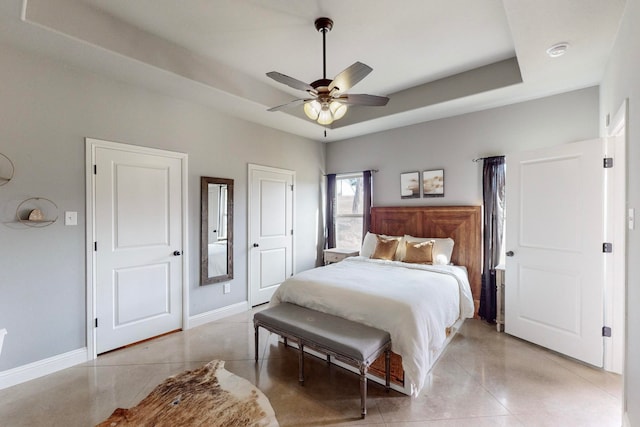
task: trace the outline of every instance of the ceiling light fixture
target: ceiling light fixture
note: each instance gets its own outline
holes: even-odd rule
[[[568,42],[563,42],[555,44],[547,49],[546,52],[551,58],[555,58],[564,55],[569,47],[570,46]]]
[[[317,81],[311,84],[317,92],[317,99],[306,101],[304,105],[304,111],[308,118],[316,121],[321,125],[329,125],[346,115],[347,105],[338,101],[333,98],[333,93],[337,88],[330,90],[329,86],[332,82],[326,78],[326,33],[332,30],[333,22],[330,18],[318,18],[315,23],[316,29],[323,34],[323,79]]]
[[[268,77],[293,88],[306,91],[310,97],[303,99],[299,99],[268,109],[268,111],[278,111],[291,106],[297,106],[304,104],[303,108],[307,117],[321,125],[329,125],[343,117],[346,113],[349,105],[376,106],[385,106],[390,99],[386,97],[366,94],[346,94],[345,92],[359,82],[371,72],[372,68],[360,62],[356,62],[341,72],[332,80],[326,78],[326,34],[333,28],[333,21],[326,17],[321,17],[315,20],[315,27],[323,36],[323,77],[309,84],[275,71],[267,73]]]

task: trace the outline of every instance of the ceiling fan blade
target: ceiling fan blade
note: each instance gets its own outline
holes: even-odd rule
[[[340,96],[335,99],[345,104],[350,105],[380,106],[383,106],[387,104],[390,98],[386,97],[366,94],[346,94]]]
[[[310,99],[297,99],[287,103],[277,106],[268,109],[267,111],[278,111],[286,108],[293,107],[300,105],[302,105],[304,102],[312,100],[312,98]]]
[[[340,92],[344,93],[363,79],[372,71],[372,68],[367,65],[360,62],[357,62],[352,65],[341,72],[335,77],[327,89],[331,92],[335,87]]]
[[[275,71],[273,71],[265,74],[268,76],[278,82],[286,85],[296,89],[307,91],[311,91],[315,92],[315,89],[309,84]]]

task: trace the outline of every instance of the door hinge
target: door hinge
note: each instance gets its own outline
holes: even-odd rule
[[[602,336],[605,337],[611,337],[611,332],[612,334],[611,327],[609,327],[603,326],[602,331]]]
[[[612,168],[613,166],[613,158],[611,157],[606,157],[605,159],[604,157],[603,166],[605,168]]]
[[[292,228],[290,231],[291,235],[295,234],[294,233],[294,231]]]
[[[97,173],[97,165],[94,164],[93,167],[93,172],[95,176]]]
[[[603,242],[602,251],[604,253],[612,253],[612,243],[609,243],[605,242],[604,244]]]
[[[98,241],[94,242],[94,251],[97,251],[97,242]]]
[[[290,190],[293,191],[294,190],[294,186],[292,183],[290,186]]]
[[[96,317],[94,320],[94,324],[97,329],[98,326],[98,320]]]

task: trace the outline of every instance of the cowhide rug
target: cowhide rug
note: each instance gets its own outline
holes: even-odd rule
[[[128,409],[117,408],[110,417],[98,425],[99,427],[152,426],[156,427],[165,426],[204,426],[211,427],[250,426],[269,427],[278,425],[274,412],[266,396],[248,381],[233,374],[224,369],[224,361],[213,360],[201,368],[185,372],[169,378],[159,385],[143,400],[135,407]]]

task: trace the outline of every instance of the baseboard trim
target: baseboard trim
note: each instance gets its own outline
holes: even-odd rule
[[[86,362],[88,354],[87,348],[82,348],[61,354],[4,371],[0,372],[0,390],[6,388],[28,381]]]
[[[32,380],[88,361],[88,350],[86,347],[65,353],[0,372],[0,390]],[[233,315],[242,313],[248,311],[250,307],[248,301],[245,301],[189,317],[186,329],[192,328]]]
[[[242,313],[248,311],[250,307],[248,301],[233,304],[228,306],[192,316],[189,317],[186,329],[190,329],[194,327],[200,326],[210,322],[222,319],[229,316]]]

